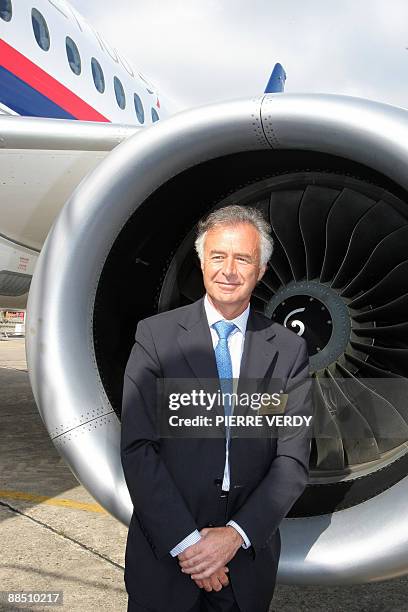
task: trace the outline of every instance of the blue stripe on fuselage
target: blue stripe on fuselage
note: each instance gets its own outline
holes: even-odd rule
[[[0,102],[22,116],[34,116],[52,118],[71,119],[75,119],[75,117],[60,107],[45,96],[37,91],[0,65]]]

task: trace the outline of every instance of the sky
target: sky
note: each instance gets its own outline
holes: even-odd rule
[[[408,0],[236,0],[117,0],[111,3],[103,3],[99,0],[71,0],[71,4],[122,54],[153,83],[161,94],[169,98],[181,109],[224,100],[253,96],[263,92],[275,62],[281,62],[287,73],[286,92],[303,92],[344,94],[368,98],[404,107],[408,107]]]

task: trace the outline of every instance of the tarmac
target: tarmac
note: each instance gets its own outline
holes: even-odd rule
[[[63,605],[54,606],[56,610],[90,612],[95,610],[127,612],[127,595],[123,580],[124,562],[127,528],[106,512],[78,482],[54,448],[35,405],[30,386],[25,357],[24,338],[0,341],[0,430],[1,434],[0,465],[0,592],[63,593]],[[277,585],[270,612],[313,612],[317,611],[378,612],[408,612],[408,577],[403,577],[385,582],[339,587]],[[6,603],[3,594],[0,603],[0,610],[16,610],[49,611],[53,607],[39,604]]]

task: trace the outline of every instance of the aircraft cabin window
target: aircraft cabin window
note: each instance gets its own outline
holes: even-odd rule
[[[32,8],[31,14],[32,20],[32,25],[35,38],[38,44],[43,51],[48,51],[50,47],[50,37],[48,27],[46,22],[42,14],[36,9]]]
[[[81,61],[79,52],[76,44],[70,37],[66,37],[66,50],[68,62],[70,67],[74,74],[79,75],[81,72]]]
[[[140,97],[135,92],[134,97],[134,104],[137,117],[139,123],[143,124],[145,119],[144,114],[144,110],[142,102]]]
[[[124,109],[126,105],[126,102],[124,90],[121,81],[116,77],[114,77],[114,86],[115,94],[118,106],[122,109]]]
[[[0,0],[0,18],[5,21],[10,21],[12,17],[12,7],[11,0]]]
[[[155,122],[159,120],[160,118],[157,112],[153,107],[151,110],[152,123],[153,122]]]
[[[92,74],[95,86],[97,90],[101,93],[103,93],[105,89],[105,82],[103,72],[101,67],[98,61],[94,58],[91,58],[91,64]]]

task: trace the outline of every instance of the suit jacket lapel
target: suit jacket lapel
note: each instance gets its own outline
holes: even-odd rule
[[[276,334],[272,325],[265,324],[263,317],[258,316],[251,306],[250,314],[248,319],[240,371],[240,379],[263,379],[267,374],[269,378],[273,376],[274,367],[279,353],[276,344],[272,341]]]
[[[200,381],[204,388],[208,386],[208,382],[204,384],[204,379],[218,379],[218,374],[211,336],[211,334],[204,308],[203,297],[201,299],[193,303],[190,308],[185,310],[179,321],[180,329],[178,340],[180,347],[186,360],[192,369],[195,375]]]

